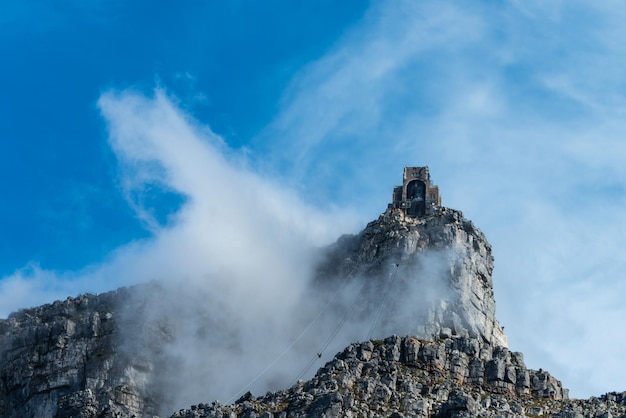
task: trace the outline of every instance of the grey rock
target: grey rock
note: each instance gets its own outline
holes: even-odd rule
[[[545,371],[528,370],[516,355],[511,355],[501,347],[493,347],[476,337],[477,349],[470,355],[461,352],[457,349],[468,345],[467,336],[435,341],[418,340],[414,337],[391,337],[383,340],[352,344],[339,353],[319,371],[313,379],[286,390],[270,393],[246,402],[246,407],[241,404],[221,406],[200,417],[207,417],[219,410],[224,414],[234,414],[238,417],[250,410],[268,412],[276,416],[292,417],[325,416],[341,416],[472,417],[514,417],[537,416],[573,417],[620,416],[626,412],[626,407],[620,404],[624,399],[624,394],[613,393],[586,401],[568,399],[558,380]],[[519,395],[515,386],[506,383],[508,369],[513,369],[516,376],[525,372],[551,387],[550,391],[545,390],[546,385],[540,384],[530,389],[528,394]],[[398,347],[419,346],[422,354],[413,358],[403,354],[397,359],[387,353]],[[475,373],[482,371],[482,381],[459,380],[458,375],[469,376],[471,364]],[[492,374],[487,380],[488,366],[494,361],[501,363],[504,374]],[[364,347],[368,353],[367,358],[357,355]],[[467,363],[455,361],[462,355],[468,357]],[[181,413],[174,418],[191,417]],[[489,360],[480,358],[487,352]],[[476,367],[479,362],[483,367]]]
[[[382,306],[377,334],[384,338],[350,344],[308,381],[300,381],[291,388],[256,397],[249,392],[232,405],[198,404],[174,413],[171,418],[312,417],[522,417],[526,416],[581,417],[617,417],[626,415],[626,393],[613,392],[587,400],[569,399],[567,389],[546,371],[526,369],[522,353],[510,352],[502,328],[496,320],[491,274],[494,266],[491,248],[483,234],[458,211],[442,208],[423,218],[407,218],[402,211],[389,209],[356,236],[345,236],[324,251],[315,284],[324,292],[325,285],[343,277],[362,283],[368,297],[356,309],[363,319]],[[98,295],[85,295],[14,313],[0,323],[0,418],[60,417],[104,418],[121,417],[153,417],[169,407],[170,395],[157,384],[176,364],[167,364],[164,349],[175,336],[175,326],[166,318],[146,321],[149,301],[142,296],[147,286],[159,288],[158,284],[147,284]],[[406,300],[406,295],[420,294],[419,301]]]
[[[476,416],[480,406],[478,404],[470,395],[465,393],[461,390],[455,390],[450,393],[448,398],[442,406],[437,416],[442,418],[461,417],[471,417]]]
[[[144,384],[150,371],[140,356],[131,356],[123,349],[119,336],[119,327],[124,326],[132,333],[136,324],[120,323],[114,312],[129,299],[131,291],[127,288],[101,295],[84,295],[32,309],[21,310],[0,321],[0,416],[8,418],[27,417],[77,417],[149,415],[156,414],[157,406],[149,389]]]
[[[507,339],[502,328],[496,319],[491,275],[493,270],[493,259],[490,245],[481,231],[470,221],[464,218],[461,212],[442,207],[437,214],[420,218],[407,217],[401,209],[389,209],[356,236],[344,236],[326,251],[326,259],[319,267],[320,282],[324,282],[336,277],[354,276],[356,280],[366,280],[370,289],[369,302],[361,307],[363,317],[383,302],[378,299],[387,293],[386,284],[394,280],[394,287],[389,298],[396,302],[387,305],[384,315],[387,320],[382,332],[415,335],[423,339],[432,339],[464,336],[479,337],[494,346],[507,346]],[[420,294],[420,300],[403,300],[405,289],[412,289],[411,294]],[[400,317],[402,322],[393,320]],[[412,319],[406,322],[407,315]]]

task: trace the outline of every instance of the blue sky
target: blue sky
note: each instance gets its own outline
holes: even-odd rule
[[[246,145],[276,112],[276,104],[286,84],[299,66],[323,52],[343,30],[364,12],[365,4],[339,6],[326,2],[290,6],[290,2],[264,3],[263,7],[234,2],[187,2],[174,8],[149,2],[16,2],[3,2],[0,20],[2,54],[7,57],[1,71],[2,178],[15,180],[1,182],[0,194],[20,205],[2,205],[2,234],[11,238],[2,240],[0,270],[5,273],[34,259],[45,266],[56,269],[77,268],[100,259],[118,245],[145,234],[116,188],[116,162],[106,143],[105,127],[96,106],[99,95],[108,89],[133,87],[148,92],[158,83],[177,96],[194,115],[228,138],[229,145],[236,148]]]
[[[548,1],[244,2],[223,2],[18,1],[0,3],[0,195],[0,314],[87,291],[96,292],[165,275],[197,277],[203,259],[219,272],[243,249],[252,249],[269,236],[292,234],[317,246],[333,241],[341,232],[356,232],[385,209],[405,165],[428,165],[446,206],[461,210],[484,232],[494,248],[497,314],[509,337],[510,348],[524,352],[529,367],[548,369],[579,397],[625,388],[626,366],[620,363],[624,345],[626,242],[626,76],[626,8],[619,2]],[[259,214],[250,218],[250,200]]]

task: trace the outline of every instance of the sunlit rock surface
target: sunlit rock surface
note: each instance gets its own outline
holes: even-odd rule
[[[322,252],[313,288],[322,295],[330,295],[338,289],[359,289],[352,314],[370,326],[371,339],[349,345],[315,374],[315,378],[258,398],[249,393],[232,405],[221,405],[212,399],[171,415],[178,418],[233,417],[500,417],[550,416],[559,417],[618,417],[625,414],[625,393],[612,393],[585,401],[569,399],[561,383],[546,371],[526,369],[522,354],[509,351],[503,330],[496,320],[491,274],[494,266],[491,249],[483,234],[459,212],[443,208],[424,218],[408,218],[399,210],[388,210],[357,235],[343,237]],[[165,295],[167,290],[153,283],[96,295],[85,295],[14,313],[0,323],[0,417],[12,418],[49,417],[78,417],[89,418],[169,416],[175,393],[181,386],[162,384],[177,366],[167,354],[167,347],[176,337],[176,324],[156,298],[144,295]],[[198,318],[202,331],[227,338],[226,324],[216,324],[212,318]],[[202,298],[174,301],[181,305],[209,302]],[[246,341],[253,345],[264,341]]]
[[[407,217],[400,209],[388,210],[356,236],[344,236],[327,251],[327,258],[320,268],[320,274],[323,278],[348,277],[354,276],[356,280],[366,280],[372,289],[364,306],[370,311],[383,303],[385,323],[380,325],[387,335],[400,333],[430,339],[445,336],[467,336],[478,337],[493,345],[507,346],[507,339],[495,316],[495,304],[492,281],[493,259],[490,246],[483,233],[459,212],[442,207],[436,215],[419,218]]]
[[[392,336],[385,339],[352,344],[318,371],[315,377],[309,381],[296,383],[293,387],[256,398],[249,392],[232,405],[227,406],[217,403],[203,404],[175,413],[172,418],[241,417],[423,417],[472,417],[533,416],[577,409],[577,402],[567,400],[567,390],[563,389],[561,383],[545,371],[528,370],[520,353],[511,352],[506,348],[492,346],[475,337],[452,337],[430,342],[411,337]],[[606,397],[593,403],[597,411],[623,412],[625,408],[616,401],[610,402]],[[613,394],[623,401],[625,396]]]

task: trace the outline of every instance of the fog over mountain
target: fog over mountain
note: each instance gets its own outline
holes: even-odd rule
[[[249,271],[240,275],[224,266],[197,279],[154,281],[96,295],[83,295],[35,308],[19,310],[0,322],[0,415],[8,418],[53,417],[105,418],[170,416],[174,418],[244,417],[255,416],[275,417],[404,416],[437,417],[476,416],[499,417],[503,414],[522,417],[539,415],[593,417],[626,414],[626,392],[613,392],[585,400],[569,400],[569,390],[548,371],[527,368],[523,353],[510,351],[504,330],[497,319],[492,279],[493,263],[492,248],[483,233],[460,212],[440,206],[436,188],[431,188],[427,167],[405,168],[402,185],[394,188],[394,199],[385,212],[356,235],[344,235],[331,245],[309,249],[309,268],[282,282],[271,277],[274,270],[279,279],[285,265],[268,268],[269,279]]]
[[[489,238],[495,258],[493,278],[499,321],[505,327],[511,350],[523,351],[528,368],[545,368],[562,380],[573,396],[587,397],[623,387],[626,366],[618,362],[626,342],[620,326],[626,313],[622,275],[626,268],[624,131],[624,8],[618,3],[528,1],[497,2],[412,1],[302,5],[279,1],[273,6],[238,3],[131,4],[7,2],[0,5],[0,48],[8,62],[2,67],[0,107],[1,230],[0,315],[81,294],[111,291],[121,286],[158,281],[172,298],[158,296],[163,312],[231,318],[237,325],[236,339],[275,338],[256,350],[262,359],[250,371],[253,377],[274,361],[321,309],[309,291],[319,251],[345,233],[356,234],[385,209],[404,165],[429,165],[446,207],[462,210]],[[320,318],[298,344],[315,344],[337,320]],[[370,325],[343,327],[344,346],[368,335]],[[177,301],[186,298],[207,300],[215,294],[219,300],[199,312]],[[342,304],[350,306],[358,285],[346,285]],[[277,377],[282,363],[299,362],[289,350],[276,365]],[[432,260],[447,260],[448,254],[435,251]],[[276,387],[263,376],[255,384]],[[191,374],[195,366],[182,362],[180,367]],[[225,354],[220,361],[228,365],[234,360]],[[296,325],[283,322],[291,314]]]

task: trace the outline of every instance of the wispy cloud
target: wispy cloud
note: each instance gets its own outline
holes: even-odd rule
[[[0,316],[15,310],[85,292],[111,290],[120,286],[155,280],[160,282],[165,290],[146,295],[154,309],[144,312],[147,321],[166,315],[177,329],[176,343],[166,347],[172,359],[177,359],[176,368],[163,379],[179,388],[193,375],[204,384],[193,384],[175,393],[174,406],[180,407],[217,397],[227,400],[292,342],[304,321],[311,320],[306,314],[310,300],[305,296],[317,255],[315,249],[336,239],[338,231],[355,230],[357,221],[347,212],[324,213],[304,204],[297,195],[278,182],[263,178],[246,168],[245,160],[227,148],[222,139],[184,113],[163,90],[157,89],[152,96],[132,91],[110,91],[103,94],[98,103],[109,133],[109,141],[119,161],[120,182],[132,206],[151,229],[152,236],[120,247],[104,262],[76,272],[48,272],[34,265],[0,280]],[[284,361],[254,387],[267,389],[270,381],[288,384],[302,361],[301,354],[289,352]],[[160,222],[151,194],[172,193],[183,196],[182,203],[166,222]],[[205,334],[200,330],[207,326],[199,317],[215,325]],[[206,382],[217,381],[221,382],[207,390]]]
[[[622,293],[621,274],[626,268],[624,245],[626,185],[624,138],[626,134],[623,67],[626,35],[620,6],[577,2],[532,2],[487,3],[477,7],[450,2],[374,3],[363,22],[345,35],[327,54],[304,69],[286,92],[281,113],[261,138],[284,164],[288,155],[296,155],[292,169],[304,191],[324,190],[323,200],[351,201],[374,214],[381,207],[403,164],[429,164],[436,183],[440,184],[445,204],[462,210],[484,230],[496,249],[495,285],[500,320],[506,325],[512,348],[524,351],[531,366],[551,369],[579,396],[620,389],[624,370],[615,365],[601,370],[593,358],[615,358],[614,348],[626,345],[618,330],[596,325],[604,319],[626,317],[626,309],[611,303],[611,290]],[[590,341],[612,341],[608,344],[587,344],[582,351],[573,336]],[[284,138],[275,143],[265,138]]]
[[[435,183],[440,185],[445,205],[460,209],[482,229],[493,244],[496,258],[495,287],[499,319],[506,327],[511,349],[523,351],[530,367],[549,369],[579,396],[623,389],[626,368],[615,361],[626,341],[617,325],[626,317],[626,310],[618,300],[624,289],[626,222],[625,101],[626,76],[622,70],[626,45],[623,7],[616,3],[526,1],[467,5],[453,2],[380,2],[373,2],[368,14],[327,52],[298,73],[283,96],[277,116],[249,147],[251,162],[231,151],[222,139],[181,111],[171,97],[159,89],[150,97],[131,91],[104,93],[99,103],[110,133],[110,143],[121,163],[121,183],[132,206],[152,230],[153,237],[122,247],[105,263],[74,273],[55,274],[32,267],[0,281],[1,306],[7,313],[16,308],[83,291],[98,291],[125,283],[164,278],[202,281],[211,276],[215,288],[232,290],[246,300],[258,300],[250,309],[266,319],[261,308],[279,287],[286,301],[302,289],[303,266],[308,266],[308,248],[328,241],[383,210],[405,164],[429,164]],[[151,193],[182,195],[180,207],[164,223],[148,200]],[[310,205],[354,208],[355,220],[346,222],[346,212],[322,213]],[[260,176],[248,167],[272,174]]]
[[[397,148],[399,127],[406,122],[406,111],[424,108],[437,109],[441,104],[436,98],[440,86],[420,82],[421,77],[432,78],[432,70],[415,72],[416,65],[424,60],[437,59],[438,51],[451,52],[449,45],[467,45],[480,39],[483,29],[481,20],[470,14],[464,14],[448,3],[421,3],[399,2],[389,5],[381,2],[373,5],[361,24],[348,32],[327,54],[303,69],[294,79],[284,95],[280,114],[257,139],[258,148],[271,151],[271,164],[288,170],[301,189],[318,201],[346,197],[353,198],[360,203],[365,203],[360,191],[350,185],[352,179],[373,179],[384,167],[399,166],[405,161],[397,161],[397,155],[403,151]],[[377,185],[370,181],[367,188],[387,194],[391,177],[391,170],[385,183]],[[433,99],[431,103],[425,103],[417,97],[427,97]],[[339,182],[334,181],[340,176],[351,180]],[[438,67],[442,62],[433,62]]]
[[[354,229],[356,224],[338,211],[336,218],[304,205],[294,193],[279,184],[260,177],[247,169],[240,158],[230,153],[222,139],[184,114],[162,90],[157,90],[152,98],[130,91],[105,93],[98,101],[110,133],[110,143],[120,162],[120,182],[130,203],[151,229],[153,237],[127,244],[116,250],[102,265],[88,266],[83,271],[60,273],[42,270],[36,265],[30,266],[0,281],[5,299],[0,305],[4,316],[15,309],[86,291],[100,291],[122,285],[157,279],[202,277],[203,273],[228,271],[241,278],[262,275],[261,264],[271,269],[274,280],[282,280],[286,294],[294,282],[291,277],[306,276],[309,248],[333,241],[337,230]],[[180,208],[164,223],[158,219],[158,209],[150,204],[153,194],[172,193],[183,196]],[[263,280],[258,279],[248,286],[250,292],[260,297],[265,294]],[[284,259],[292,260],[285,271],[279,272]],[[39,289],[41,297],[34,297],[32,289]],[[242,254],[246,254],[245,262],[241,262]]]

